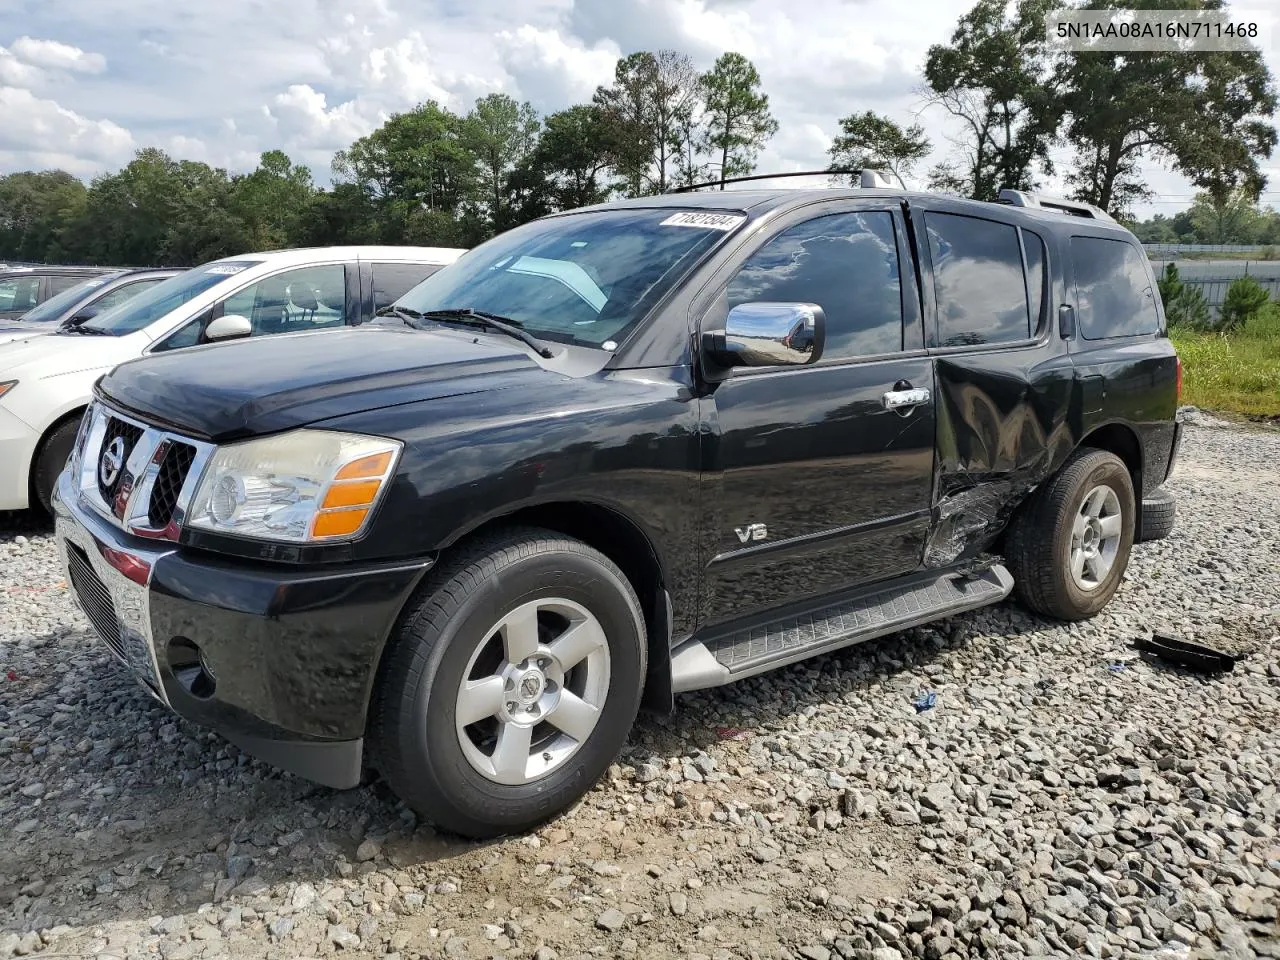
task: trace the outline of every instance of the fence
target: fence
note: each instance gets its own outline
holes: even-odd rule
[[[1174,256],[1185,253],[1255,253],[1261,255],[1263,250],[1267,249],[1269,245],[1210,244],[1157,243],[1143,243],[1148,255],[1154,261],[1159,255],[1161,259],[1170,259]]]
[[[1179,260],[1152,256],[1151,263],[1158,277],[1168,262],[1175,262],[1182,283],[1196,288],[1204,295],[1215,320],[1219,313],[1231,283],[1243,276],[1250,276],[1262,286],[1273,300],[1280,301],[1280,261],[1216,260]]]

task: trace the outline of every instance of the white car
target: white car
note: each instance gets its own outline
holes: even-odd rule
[[[17,510],[39,505],[48,510],[52,490],[73,443],[80,416],[100,375],[122,362],[149,354],[225,339],[361,324],[440,268],[454,261],[465,251],[451,248],[354,246],[277,251],[228,257],[184,272],[74,328],[0,344],[0,510]]]

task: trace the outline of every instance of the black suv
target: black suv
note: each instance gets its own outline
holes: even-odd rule
[[[71,266],[42,266],[25,267],[7,266],[0,270],[0,320],[16,319],[51,298],[89,278],[108,272],[115,268]]]
[[[449,829],[475,837],[525,829],[564,809],[592,785],[621,749],[642,701],[669,710],[675,693],[727,683],[813,655],[1016,595],[1035,612],[1072,620],[1096,614],[1117,590],[1135,538],[1168,532],[1161,490],[1176,453],[1179,368],[1143,249],[1129,232],[1095,211],[1011,193],[1003,206],[892,190],[698,192],[613,203],[538,220],[493,239],[406,293],[384,320],[357,328],[216,345],[125,363],[101,380],[58,488],[57,531],[72,587],[99,634],[165,704],[263,758],[326,785],[354,786],[367,759],[414,809]],[[1143,498],[1159,506],[1160,530],[1144,521]]]

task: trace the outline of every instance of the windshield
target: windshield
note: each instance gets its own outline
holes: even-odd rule
[[[414,287],[395,304],[419,312],[467,307],[513,319],[537,337],[611,350],[666,292],[713,247],[745,220],[744,214],[663,209],[636,209],[582,213],[536,221],[496,237]]]
[[[25,323],[44,323],[56,321],[68,310],[92,292],[114,279],[116,275],[103,275],[86,280],[61,292],[24,314],[20,319]]]
[[[144,328],[212,287],[230,280],[247,268],[257,265],[262,261],[239,260],[213,262],[170,278],[112,309],[105,311],[86,323],[82,327],[118,336],[128,334]]]

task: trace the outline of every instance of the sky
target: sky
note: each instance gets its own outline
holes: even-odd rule
[[[561,0],[49,0],[0,0],[0,173],[59,166],[85,178],[124,165],[141,146],[159,146],[178,158],[199,160],[235,171],[252,170],[261,151],[279,147],[327,181],[332,155],[394,113],[431,98],[462,113],[479,97],[500,90],[547,112],[589,99],[598,84],[610,82],[617,57],[637,50],[667,48],[685,51],[704,70],[724,50],[737,50],[755,62],[781,128],[759,161],[760,173],[822,168],[840,116],[869,109],[926,128],[936,152],[920,173],[946,154],[956,130],[938,108],[924,106],[922,66],[929,45],[946,41],[971,0]],[[1185,179],[1153,162],[1143,169],[1158,202],[1138,208],[1138,214],[1175,213],[1189,204],[1193,190]],[[1280,76],[1280,10],[1261,14],[1275,25],[1265,56],[1274,75]],[[1263,202],[1280,205],[1280,153],[1262,164],[1271,180]],[[1064,169],[1071,156],[1064,148],[1055,155]],[[1049,190],[1064,188],[1060,177],[1045,184]]]

